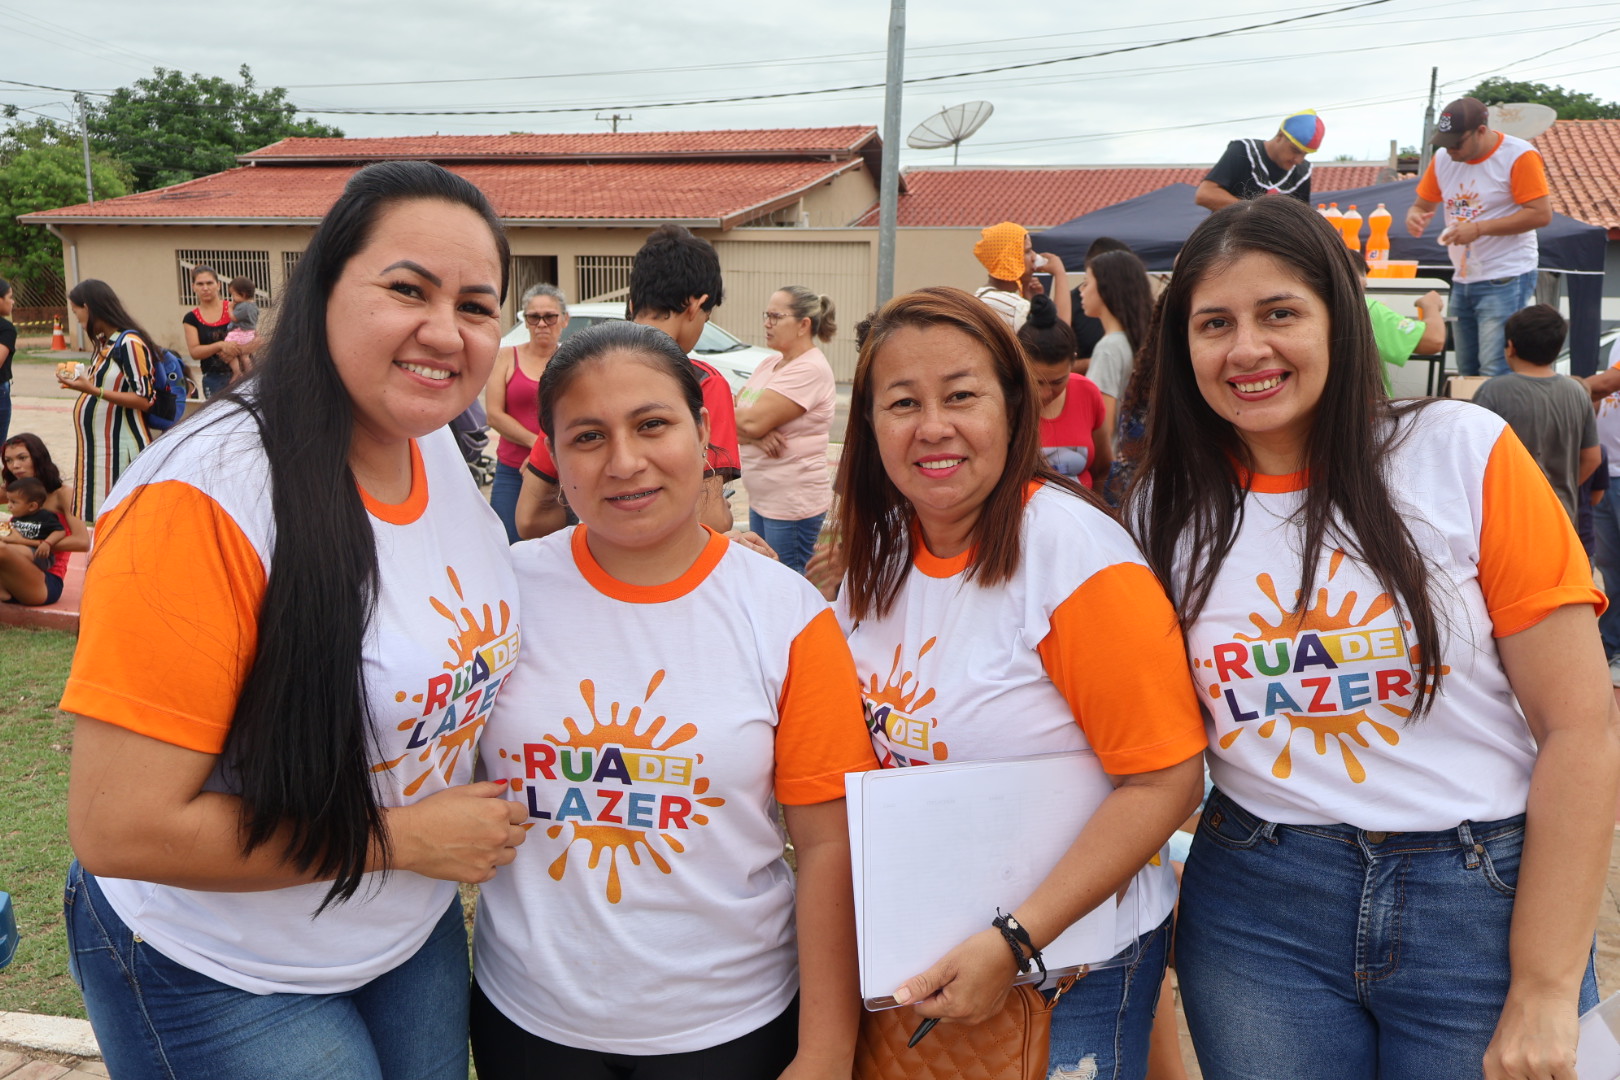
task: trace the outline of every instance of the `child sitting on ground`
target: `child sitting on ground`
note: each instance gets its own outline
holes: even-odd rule
[[[43,508],[47,494],[43,483],[35,477],[21,477],[5,485],[12,517],[0,537],[4,543],[24,545],[35,549],[35,562],[44,570],[51,564],[51,549],[47,541],[52,534],[65,531],[58,514]],[[37,551],[42,543],[46,543],[45,554],[41,556]]]
[[[228,361],[234,380],[247,373],[251,366],[251,344],[256,341],[259,310],[254,300],[256,288],[247,276],[237,276],[227,284],[231,297],[231,318],[225,340],[243,346],[236,358]]]
[[[1589,393],[1579,381],[1558,374],[1553,367],[1567,334],[1567,323],[1555,308],[1540,303],[1517,312],[1505,322],[1506,358],[1511,372],[1488,379],[1472,399],[1505,419],[1542,469],[1574,524],[1578,525],[1577,490],[1598,466],[1600,455],[1595,418]]]

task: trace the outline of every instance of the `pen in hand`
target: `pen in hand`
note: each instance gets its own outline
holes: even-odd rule
[[[940,1022],[938,1017],[924,1019],[908,1040],[907,1048],[913,1048]]]

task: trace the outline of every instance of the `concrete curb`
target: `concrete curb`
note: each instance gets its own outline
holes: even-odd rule
[[[0,1046],[29,1052],[69,1056],[81,1059],[99,1060],[102,1056],[88,1020],[14,1012],[0,1012]]]

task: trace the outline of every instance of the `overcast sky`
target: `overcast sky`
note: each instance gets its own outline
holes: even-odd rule
[[[0,101],[65,117],[67,96],[4,84],[4,79],[104,92],[163,67],[230,77],[246,63],[261,86],[286,86],[293,103],[351,135],[609,130],[596,113],[629,113],[620,130],[643,131],[881,123],[881,88],[706,105],[665,103],[843,87],[883,82],[888,0],[610,2],[390,0],[286,0],[267,6],[206,7],[169,0],[83,0],[55,10],[0,0],[0,24],[8,44],[0,74]],[[906,86],[902,132],[946,106],[981,98],[995,104],[995,115],[961,150],[961,164],[1197,163],[1214,161],[1229,138],[1269,135],[1287,112],[1316,107],[1328,127],[1319,162],[1341,155],[1382,160],[1392,138],[1407,146],[1419,141],[1431,66],[1440,67],[1438,107],[1490,75],[1550,82],[1620,100],[1620,4],[1577,1],[1541,12],[1525,11],[1522,0],[1350,0],[1294,6],[1260,0],[1150,0],[999,5],[978,0],[908,0],[905,75],[914,78],[1089,54],[1349,8],[1308,20],[1121,54]],[[575,110],[505,115],[341,115],[334,108],[382,111]],[[905,151],[904,165],[949,165],[950,151]]]

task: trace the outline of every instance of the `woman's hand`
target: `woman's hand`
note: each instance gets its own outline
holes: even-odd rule
[[[803,1055],[796,1056],[780,1076],[780,1080],[850,1080],[851,1068],[848,1062],[839,1063],[822,1060],[812,1061],[806,1059]]]
[[[897,1002],[914,1005],[918,1015],[966,1023],[978,1023],[994,1015],[1002,1006],[1017,973],[1010,947],[997,929],[989,928],[970,937],[949,952],[927,971],[911,979],[893,994]]]
[[[59,374],[57,376],[59,384],[64,387],[75,390],[82,394],[97,394],[97,387],[88,376],[81,376],[77,378],[68,379]]]
[[[1484,1058],[1485,1080],[1574,1080],[1578,1026],[1578,1004],[1566,994],[1528,995],[1510,991],[1497,1026]]]
[[[847,560],[841,543],[818,540],[813,553],[805,568],[805,576],[829,602],[836,599],[838,589],[847,569]]]
[[[502,797],[509,790],[503,782],[485,781],[445,789],[408,806],[390,808],[385,812],[392,849],[391,865],[396,869],[409,870],[430,878],[480,884],[493,878],[498,868],[510,864],[527,833],[520,825],[528,817],[522,804]]]
[[[779,458],[786,449],[786,442],[779,430],[774,429],[754,439],[755,444],[770,458]]]
[[[749,530],[734,529],[724,535],[733,542],[775,561],[780,561],[779,555],[759,534]]]

